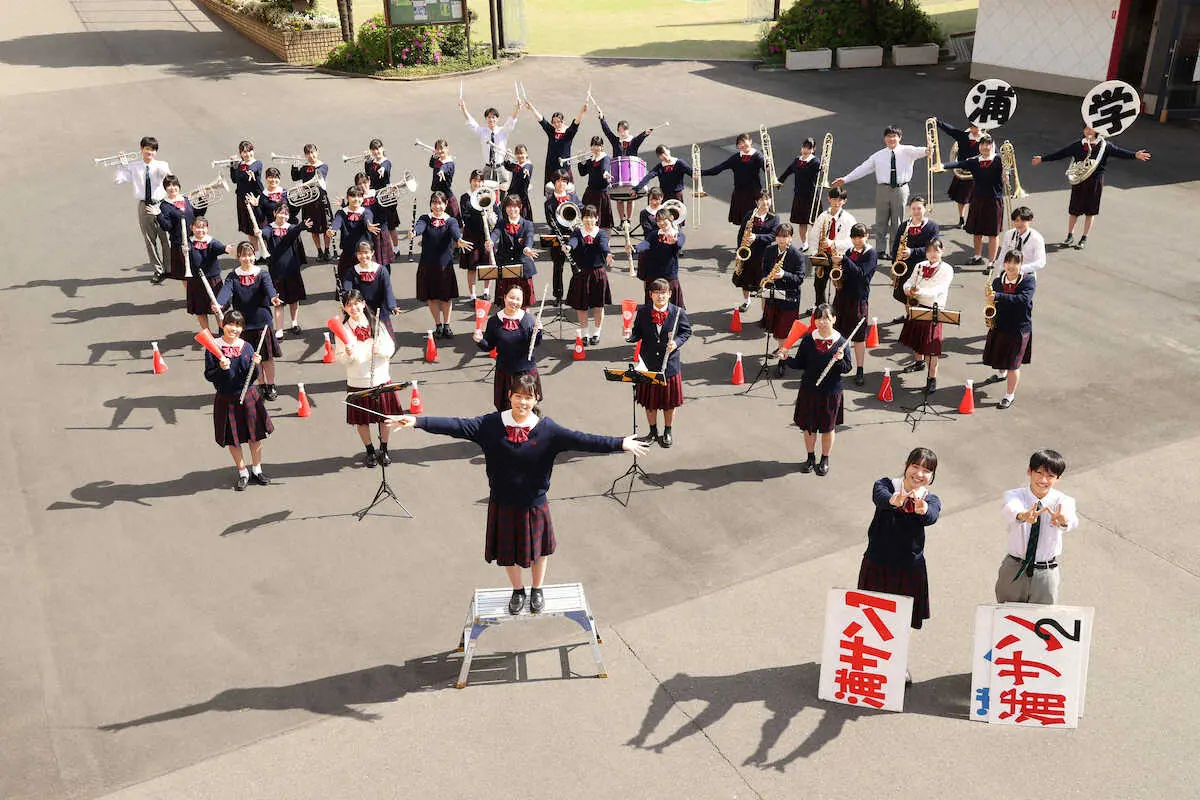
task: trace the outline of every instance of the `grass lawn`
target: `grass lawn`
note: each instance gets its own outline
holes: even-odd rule
[[[745,22],[749,0],[524,0],[526,51],[532,54],[559,55],[702,59],[755,59],[755,44],[764,29],[764,22]],[[973,30],[979,0],[923,0],[922,5],[949,35]],[[479,17],[471,32],[474,40],[490,40],[486,3],[476,0],[473,7]],[[360,24],[382,10],[382,0],[354,0],[355,22]],[[321,7],[336,16],[336,0],[318,0]]]

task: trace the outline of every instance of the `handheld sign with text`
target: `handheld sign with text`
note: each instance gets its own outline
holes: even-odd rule
[[[819,699],[884,710],[901,711],[903,706],[912,605],[912,597],[873,592],[833,588],[828,593],[822,660],[818,693]]]

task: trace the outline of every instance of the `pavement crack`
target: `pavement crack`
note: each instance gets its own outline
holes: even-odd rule
[[[1179,563],[1171,558],[1162,554],[1139,541],[1124,534],[1114,525],[1107,524],[1096,518],[1077,512],[1077,515],[1082,519],[1086,519],[1092,524],[1131,545],[1175,568],[1195,578],[1200,579],[1200,574]]]
[[[757,800],[764,800],[763,796],[749,781],[743,772],[722,750],[703,727],[696,725],[695,718],[684,709],[677,698],[666,688],[660,678],[638,654],[631,645],[615,627],[610,626],[609,630],[618,638],[629,653],[653,680],[658,690],[662,691],[671,698],[672,707],[677,709],[709,744],[722,760],[729,766]]]

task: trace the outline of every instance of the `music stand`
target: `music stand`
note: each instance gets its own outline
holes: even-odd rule
[[[551,335],[560,340],[564,338],[562,325],[566,324],[573,328],[579,328],[577,321],[569,319],[567,315],[567,306],[564,299],[562,302],[551,306],[552,317],[543,319],[543,329],[545,333]],[[544,246],[550,248],[561,247],[557,234],[540,234],[540,243]],[[572,269],[570,258],[565,257],[564,269]],[[550,333],[550,325],[558,324],[557,333]]]
[[[403,511],[403,515],[385,514],[375,514],[375,516],[413,519],[414,515],[406,508],[387,481],[385,463],[379,463],[381,474],[381,480],[378,488],[373,498],[367,506],[352,514],[360,522],[378,505],[386,499],[391,499]],[[348,394],[346,400],[350,404],[355,398],[376,397],[385,392],[396,392],[412,386],[412,380],[386,384],[381,386]],[[371,411],[381,417],[387,416]]]
[[[768,387],[771,391],[773,398],[777,400],[778,396],[774,385],[771,366],[769,360],[772,353],[770,345],[774,329],[770,326],[765,326],[764,350],[759,369],[754,379],[742,394],[747,395],[752,391],[760,380],[766,378]],[[773,283],[769,290],[769,298],[773,303],[776,298]],[[762,303],[765,315],[766,303]],[[762,299],[762,294],[760,290],[760,299]]]
[[[935,304],[930,308],[915,306],[908,309],[908,318],[913,321],[921,321],[928,320],[934,325],[941,323],[952,325],[960,325],[961,312],[944,310]],[[944,420],[952,420],[948,412],[935,409],[930,404],[929,397],[930,393],[928,377],[923,388],[921,402],[916,406],[902,408],[906,412],[905,421],[910,422],[914,433],[919,422],[923,420],[926,415],[932,415]]]
[[[666,386],[666,382],[663,373],[637,369],[634,364],[630,364],[625,368],[604,368],[605,379],[610,382],[632,383],[632,407],[633,437],[637,437],[637,389],[640,384]],[[638,478],[657,488],[664,488],[661,484],[653,480],[639,464],[637,455],[635,452],[632,465],[612,482],[610,489],[603,494],[612,497],[624,506],[628,506],[634,483]],[[626,478],[630,478],[624,501],[620,499],[616,485]]]
[[[523,275],[523,265],[519,263],[518,264],[498,266],[482,266],[477,268],[477,278],[481,280],[522,279]],[[502,301],[502,297],[497,299]]]

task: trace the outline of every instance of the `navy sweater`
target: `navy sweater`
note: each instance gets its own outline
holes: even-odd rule
[[[581,162],[577,166],[580,176],[587,176],[587,190],[600,192],[607,191],[609,187],[609,181],[605,174],[610,172],[611,158],[604,154],[598,162],[590,158]]]
[[[462,237],[458,222],[452,217],[447,217],[440,226],[434,225],[430,215],[422,215],[414,226],[413,235],[421,237],[421,251],[419,265],[446,267],[453,263],[456,244]]]
[[[562,165],[559,160],[570,156],[574,138],[579,130],[579,125],[573,121],[569,123],[561,133],[556,132],[548,120],[544,119],[538,122],[540,126],[546,134],[548,139],[545,166],[546,181],[551,181],[555,172],[560,169],[569,169],[569,165]]]
[[[305,229],[299,225],[290,225],[282,237],[277,235],[274,226],[264,228],[263,233],[270,256],[269,263],[269,271],[272,279],[276,281],[299,273],[304,262],[303,251],[299,244],[299,238]]]
[[[368,177],[370,188],[376,190],[386,187],[390,182],[391,164],[390,160],[385,158],[382,162],[377,163],[372,159],[368,159],[365,164],[365,173]]]
[[[246,319],[245,331],[257,330],[272,326],[271,302],[277,295],[268,270],[260,270],[250,284],[244,286],[236,269],[228,273],[217,295],[217,304],[223,307],[231,300],[233,309],[240,311]]]
[[[807,272],[807,257],[793,246],[789,246],[782,265],[782,273],[774,282],[774,298],[769,287],[762,296],[780,310],[798,310],[801,297],[802,284]],[[763,266],[762,270],[764,279],[770,272],[779,258],[778,244],[774,243],[765,249],[763,256]]]
[[[972,201],[995,199],[1003,196],[1003,167],[998,153],[994,153],[987,166],[983,165],[980,156],[958,161],[948,162],[943,165],[946,170],[962,169],[970,172],[974,178],[972,189]]]
[[[675,163],[671,165],[663,164],[661,160],[650,169],[644,179],[637,184],[635,188],[639,190],[646,186],[650,180],[657,178],[659,187],[667,196],[683,192],[685,182],[693,173],[693,169],[688,163],[681,159],[676,159]]]
[[[842,336],[834,343],[828,352],[822,353],[818,350],[811,332],[805,334],[800,340],[795,355],[786,360],[787,366],[804,372],[800,383],[804,389],[822,394],[833,394],[842,392],[842,376],[853,369],[852,358],[852,345]],[[839,363],[833,367],[823,381],[818,386],[817,381],[841,345],[846,345]]]
[[[1068,146],[1049,154],[1041,156],[1042,161],[1054,161],[1069,157],[1074,161],[1082,161],[1089,157],[1089,149],[1093,157],[1099,150],[1098,144],[1087,149],[1081,140],[1077,140]],[[1113,156],[1124,159],[1135,159],[1136,151],[1123,148],[1109,140],[1100,159],[1100,163],[1091,177],[1102,176],[1105,172],[1108,159]]]
[[[252,370],[257,374],[258,367],[253,364],[254,344],[242,340],[242,346],[238,355],[227,355],[231,362],[228,370],[222,369],[217,358],[210,351],[205,350],[205,378],[212,383],[219,394],[236,397],[240,394],[248,373]],[[221,339],[217,339],[217,346],[227,353],[233,349]]]
[[[890,500],[896,489],[891,478],[880,478],[873,486],[872,495],[875,511],[868,533],[868,543],[865,558],[878,565],[901,568],[914,566],[922,558],[925,539],[925,528],[936,523],[942,506],[937,495],[929,494],[924,498],[929,507],[925,515],[906,512],[891,505]]]
[[[515,194],[528,201],[530,187],[533,177],[533,163],[528,161],[523,164],[518,164],[514,161],[506,160],[502,164],[511,174],[511,179],[509,183],[508,194]]]
[[[930,219],[925,219],[919,232],[915,234],[910,232],[906,241],[906,245],[911,252],[907,262],[913,265],[925,259],[925,249],[928,244],[939,236],[940,230],[936,222]],[[892,239],[890,255],[893,261],[896,260],[900,239],[904,234],[909,225],[911,218],[901,223]]]
[[[739,227],[734,247],[740,247],[746,230],[746,226],[752,224],[753,221],[758,221],[758,225],[755,229],[750,246],[752,257],[761,257],[767,247],[775,242],[775,231],[780,223],[779,219],[775,214],[768,212],[766,217],[761,220],[756,220],[753,211],[746,216]]]
[[[871,279],[877,269],[877,254],[874,248],[868,246],[862,253],[855,253],[853,248],[845,252],[840,266],[843,272],[842,287],[837,290],[838,294],[859,299],[868,299]]]
[[[186,196],[182,196],[183,209],[181,210],[168,200],[163,200],[159,206],[160,212],[157,218],[158,226],[169,233],[170,247],[179,247],[182,242],[182,231],[180,227],[181,218],[189,231],[196,218],[205,216],[208,207],[196,209]]]
[[[441,162],[434,156],[430,156],[429,165],[432,170],[432,174],[430,192],[440,191],[445,194],[448,200],[453,197],[452,185],[455,172],[455,165],[454,161]]]
[[[362,275],[354,268],[348,269],[342,284],[343,293],[348,295],[351,290],[357,290],[362,293],[367,306],[377,313],[381,313],[386,318],[393,311],[396,306],[393,289],[390,279],[390,273],[386,268],[381,267],[375,271],[373,280],[364,281]]]
[[[485,458],[491,501],[505,507],[528,508],[545,504],[555,459],[559,453],[570,451],[605,453],[619,452],[622,448],[623,438],[593,435],[563,428],[548,417],[543,417],[529,433],[528,441],[520,444],[509,443],[499,411],[474,418],[417,417],[416,426],[429,432],[472,441],[481,447]]]
[[[193,276],[197,276],[201,273],[210,280],[220,278],[221,270],[217,260],[221,256],[226,254],[227,245],[215,239],[211,239],[208,243],[193,241],[189,255],[191,262]]]
[[[533,249],[534,241],[533,222],[521,218],[515,233],[509,233],[507,217],[491,232],[491,239],[495,250],[496,264],[502,266],[518,263],[522,264],[522,278],[533,278],[537,272],[533,259],[523,252],[526,248]]]
[[[653,235],[649,235],[635,246],[635,252],[646,254],[642,264],[641,277],[644,282],[660,278],[671,280],[678,278],[679,256],[685,243],[685,235],[681,232],[677,232],[675,243],[662,242],[662,233],[657,231]]]
[[[541,343],[542,335],[540,331],[536,332],[536,317],[528,312],[522,316],[517,330],[506,330],[500,317],[496,314],[489,317],[483,332],[483,338],[477,345],[481,351],[489,351],[494,347],[497,352],[497,369],[511,375],[520,372],[527,372],[536,368],[536,361],[528,358],[530,338],[536,335],[537,341]]]
[[[644,131],[634,136],[627,142],[622,142],[609,126],[607,120],[602,117],[600,121],[602,132],[613,148],[613,157],[631,157],[638,156],[639,149],[649,134]]]
[[[354,252],[360,241],[371,241],[367,225],[374,223],[374,217],[370,209],[363,206],[357,212],[352,210],[348,207],[340,209],[333,215],[332,227],[334,231],[340,231],[341,235],[340,240],[341,249],[346,252]]]
[[[229,165],[230,178],[235,187],[236,202],[244,205],[246,195],[260,193],[263,189],[262,178],[263,165],[261,161],[255,160],[248,164],[244,164],[240,162]]]
[[[785,182],[789,176],[794,176],[794,197],[810,196],[815,191],[816,181],[820,166],[820,158],[814,157],[806,162],[797,157],[777,178],[781,184]]]
[[[642,341],[641,358],[648,369],[663,372],[664,377],[673,377],[681,372],[680,350],[690,337],[692,330],[686,311],[673,304],[668,303],[667,315],[660,332],[654,323],[652,316],[652,306],[644,305],[639,306],[634,318],[629,343]],[[675,329],[675,339],[676,348],[664,362],[664,358],[672,327],[676,325],[676,317],[679,323]]]
[[[1003,291],[1003,275],[993,279],[992,283],[996,313],[994,329],[1007,333],[1021,335],[1032,331],[1032,320],[1033,300],[1036,289],[1036,278],[1030,274],[1026,274],[1021,277],[1014,293],[1010,294]]]
[[[763,189],[762,175],[765,168],[765,161],[761,151],[756,151],[745,161],[740,153],[736,153],[717,165],[702,170],[701,175],[706,176],[713,176],[727,170],[733,171],[734,190],[753,190],[757,191]]]

